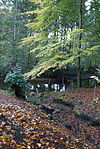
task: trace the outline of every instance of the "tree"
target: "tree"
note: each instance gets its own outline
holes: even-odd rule
[[[34,33],[34,35],[30,38],[26,38],[23,42],[24,44],[27,39],[30,39],[28,43],[29,44],[33,42],[36,47],[33,51],[39,51],[36,53],[40,53],[37,56],[39,62],[33,71],[30,73],[28,74],[34,75],[34,73],[38,75],[42,74],[43,73],[47,70],[51,68],[53,68],[60,69],[58,68],[67,65],[65,64],[71,63],[78,57],[79,57],[80,54],[78,51],[77,56],[72,54],[70,51],[75,50],[73,51],[77,50],[72,48],[74,47],[75,49],[78,44],[78,47],[76,48],[81,48],[81,34],[79,34],[83,32],[81,31],[82,27],[82,12],[80,11],[82,8],[82,1],[80,5],[77,5],[75,1],[73,0],[69,1],[49,1],[45,1],[44,3],[40,4],[41,9],[35,11],[36,14],[37,12],[37,17],[35,21],[36,22],[30,23],[27,26],[33,29]],[[70,32],[77,27],[79,27],[78,34],[79,38],[77,38],[78,42],[77,45],[72,45],[73,41],[73,37],[69,39]],[[80,75],[80,58],[79,58],[78,59],[77,67],[78,73],[78,83],[79,85]],[[69,10],[70,11],[69,7],[71,6],[72,4],[71,17],[66,15],[66,9],[68,13]],[[70,23],[66,22],[64,18],[68,17]],[[73,16],[73,11],[75,10],[76,17],[74,14]],[[79,15],[77,12],[77,8],[79,8]],[[79,18],[79,22],[74,20],[78,18]],[[79,17],[77,16],[78,14],[79,16]],[[79,41],[79,39],[80,40],[80,44]],[[39,42],[38,43],[38,44],[35,43]],[[75,36],[75,31],[74,34]],[[77,37],[77,32],[76,35]]]
[[[99,50],[100,46],[99,41],[99,29],[100,29],[98,16],[99,8],[98,6],[99,2],[98,0],[93,0],[89,2],[88,0],[61,0],[63,1],[55,0],[51,0],[53,1],[47,0],[43,1],[39,0],[30,0],[28,3],[28,0],[1,0],[0,3],[1,4],[0,11],[0,22],[1,20],[0,29],[0,40],[1,38],[0,44],[1,48],[0,55],[1,76],[2,72],[6,73],[11,67],[17,63],[22,67],[24,72],[30,72],[26,75],[34,77],[39,76],[43,73],[48,72],[48,70],[52,72],[59,69],[67,68],[69,65],[74,67],[77,72],[77,86],[80,87],[81,72],[86,69],[88,70],[92,67],[98,67],[99,61],[100,61]],[[21,43],[21,38],[25,38],[22,41],[22,46]]]
[[[11,88],[15,93],[16,96],[19,97],[25,98],[25,95],[28,85],[25,79],[24,78],[24,74],[23,76],[21,68],[17,65],[16,66],[12,68],[10,72],[6,75],[5,82],[9,84]]]
[[[24,71],[28,70],[26,69],[30,70],[29,67],[30,63],[32,62],[33,65],[32,58],[33,60],[33,55],[29,55],[29,48],[23,47],[25,48],[20,48],[19,45],[20,40],[30,34],[30,30],[25,27],[24,25],[29,21],[31,22],[32,18],[34,18],[34,15],[26,15],[22,13],[26,11],[33,9],[32,10],[37,6],[33,4],[35,3],[28,2],[28,0],[7,0],[1,0],[0,11],[0,48],[1,46],[0,55],[0,73],[1,75],[5,75],[10,69],[14,64],[19,63],[20,66],[22,66]],[[26,6],[27,4],[27,8]]]
[[[66,1],[64,0],[60,1],[56,0],[50,1],[47,0],[43,1],[34,1],[39,4],[39,5],[38,9],[33,12],[37,14],[37,16],[33,23],[28,23],[26,26],[33,29],[33,35],[30,37],[23,39],[23,44],[29,45],[33,45],[33,49],[32,52],[36,53],[37,51],[37,56],[38,61],[36,65],[31,72],[30,72],[26,75],[35,77],[40,75],[48,70],[52,69],[54,70],[58,69],[62,69],[63,67],[67,67],[68,64],[74,65],[77,70],[77,87],[80,87],[80,78],[81,78],[80,74],[82,67],[84,68],[83,60],[84,61],[88,60],[87,59],[87,55],[92,56],[96,50],[98,50],[99,46],[90,46],[89,37],[91,31],[88,30],[88,25],[85,20],[89,21],[90,15],[88,19],[89,12],[91,15],[90,11],[90,7],[88,10],[86,6],[86,3],[90,3],[86,0],[75,1],[75,0]],[[93,5],[90,2],[91,6]]]

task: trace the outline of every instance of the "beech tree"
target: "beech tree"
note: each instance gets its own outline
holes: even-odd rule
[[[8,1],[10,0],[4,0],[6,1],[1,0],[0,15],[1,24],[0,25],[1,29],[0,36],[1,40],[0,43],[1,49],[0,54],[0,58],[1,74],[4,70],[6,73],[13,64],[17,63],[23,68],[24,72],[29,72],[25,74],[27,77],[32,76],[33,78],[39,76],[44,73],[49,71],[53,72],[53,71],[65,69],[69,66],[75,67],[77,74],[77,87],[79,88],[81,85],[81,71],[89,70],[92,66],[94,68],[99,66],[100,60],[99,51],[100,47],[99,38],[99,32],[100,28],[99,21],[99,1],[97,0],[64,0],[58,1],[60,0],[20,0],[14,0]]]

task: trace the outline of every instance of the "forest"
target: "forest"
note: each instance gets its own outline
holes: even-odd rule
[[[100,1],[98,0],[0,0],[0,149],[73,149],[99,149],[100,145],[100,136],[99,132],[100,126]]]

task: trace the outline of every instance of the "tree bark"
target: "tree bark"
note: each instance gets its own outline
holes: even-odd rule
[[[77,87],[80,88],[81,86],[81,68],[80,59],[81,61],[80,57],[78,57],[77,64]],[[79,29],[82,29],[82,11],[83,5],[82,0],[80,0],[79,13]],[[80,33],[79,38],[79,47],[78,56],[80,53],[81,45],[82,33]]]
[[[13,51],[12,49],[13,57],[13,63],[16,64],[17,62],[17,53],[16,49],[17,45],[16,42],[16,38],[17,34],[16,36],[17,30],[17,25],[16,24],[17,18],[16,14],[17,16],[17,4],[18,6],[17,2],[19,2],[17,0],[15,1],[15,5],[14,12],[15,10],[14,14],[14,18],[13,31]]]

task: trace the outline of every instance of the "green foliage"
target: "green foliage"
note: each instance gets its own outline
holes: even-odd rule
[[[73,65],[76,65],[76,59],[83,54],[84,54],[84,51],[81,49],[80,48],[81,52],[82,53],[78,54],[79,47],[78,49],[78,36],[84,31],[80,29],[75,29],[71,32],[67,34],[72,36],[71,37],[70,39],[66,39],[63,41],[57,41],[59,40],[55,37],[51,37],[48,41],[49,42],[46,46],[46,44],[42,44],[36,45],[38,46],[31,51],[34,53],[37,51],[37,53],[36,57],[37,57],[39,61],[36,65],[30,72],[25,75],[28,76],[32,76],[33,78],[37,76],[39,76],[43,73],[51,69],[53,69],[54,72],[55,70],[65,68],[67,64],[73,63]],[[69,48],[65,50],[62,50],[64,46],[67,47],[69,47],[70,44],[73,44],[73,47],[72,47],[69,52]],[[40,42],[42,42],[43,41],[40,37]],[[44,38],[45,43],[46,41],[46,39]],[[62,43],[65,42],[65,45]],[[37,38],[33,41],[37,40]]]
[[[40,104],[40,100],[38,99],[34,96],[31,96],[27,98],[27,101],[34,105],[39,105]]]
[[[17,65],[15,67],[11,69],[11,71],[7,74],[5,79],[4,82],[8,83],[11,88],[11,89],[15,91],[15,95],[18,97],[26,98],[25,97],[25,95],[28,90],[30,86],[29,82],[28,84],[27,82],[24,77],[24,76],[21,71],[22,71],[20,67]]]
[[[11,85],[12,86],[13,85],[17,85],[21,87],[25,87],[26,85],[26,79],[25,81],[24,76],[21,71],[22,71],[20,67],[17,65],[15,67],[11,69],[11,70],[7,75],[5,79],[5,82]]]
[[[91,40],[92,40],[90,36],[92,34],[92,30],[89,30],[90,25],[87,23],[89,19],[92,24],[93,20],[90,16],[92,12],[93,8],[92,9],[92,3],[87,2],[87,0],[81,1],[77,0],[77,4],[75,0],[71,0],[65,1],[66,0],[58,1],[47,1],[49,0],[41,1],[36,1],[34,0],[32,1],[39,5],[38,9],[37,9],[32,12],[36,14],[36,16],[35,21],[27,24],[26,27],[31,28],[33,32],[32,36],[23,39],[22,41],[22,45],[26,45],[27,46],[31,45],[32,46],[31,53],[36,54],[37,61],[36,64],[30,72],[26,73],[27,77],[31,76],[34,78],[41,75],[49,70],[53,70],[54,71],[58,69],[68,68],[66,67],[69,65],[73,65],[77,71],[82,69],[89,68],[92,63],[92,67],[93,66],[97,65],[99,60],[99,56],[98,52],[100,47],[98,43],[98,40],[91,45]],[[81,22],[82,27],[80,29],[79,25],[81,23],[77,20],[80,20],[79,16],[81,15],[82,19]],[[89,9],[86,8],[86,2],[90,5]],[[82,14],[79,14],[81,9],[81,3],[82,5]],[[93,13],[93,17],[94,17],[98,14]],[[94,62],[93,60],[91,64],[90,63],[93,58],[94,58]],[[96,10],[96,5],[93,6]],[[79,61],[79,67],[78,64],[78,59]]]
[[[22,67],[24,71],[28,70],[32,67],[35,60],[34,56],[29,54],[30,49],[28,46],[27,48],[25,47],[22,48],[18,47],[19,43],[21,40],[21,39],[25,37],[31,33],[31,30],[27,29],[24,25],[28,22],[29,19],[31,23],[31,19],[32,21],[35,16],[33,15],[35,14],[31,14],[27,15],[22,13],[25,12],[29,10],[34,10],[36,6],[34,3],[32,3],[27,0],[0,0],[0,74],[1,76],[6,74],[9,70],[13,64],[17,63]]]
[[[44,73],[48,73],[48,71],[52,73],[58,69],[66,69],[69,65],[75,69],[80,71],[81,70],[89,70],[89,67],[94,68],[98,67],[100,60],[100,53],[99,55],[100,47],[100,41],[99,43],[100,36],[99,31],[100,33],[99,4],[99,0],[91,0],[93,1],[85,0],[26,0],[1,0],[0,5],[1,3],[0,10],[0,44],[0,76],[4,76],[9,70],[13,64],[17,63],[21,66],[28,77],[30,76],[35,77],[39,76]],[[13,75],[9,72],[9,78],[10,78],[9,82],[13,82]],[[19,79],[15,84],[22,85]],[[81,21],[81,27],[79,26]]]
[[[90,77],[92,80],[92,86],[94,86],[100,83],[100,79],[96,76],[92,76]]]
[[[96,76],[91,76],[91,78],[95,80],[97,83],[100,83],[100,79]]]

